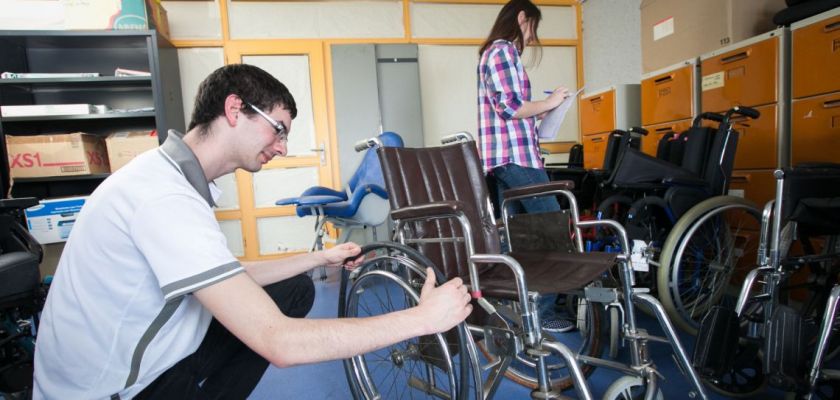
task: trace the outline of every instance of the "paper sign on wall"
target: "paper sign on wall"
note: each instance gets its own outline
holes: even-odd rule
[[[702,77],[701,88],[702,91],[705,91],[713,89],[720,88],[724,86],[724,72],[722,71],[717,73],[706,75]]]
[[[673,34],[674,32],[674,17],[670,17],[654,25],[653,30],[653,40],[656,41]]]

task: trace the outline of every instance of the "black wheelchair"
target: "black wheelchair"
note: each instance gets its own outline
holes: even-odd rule
[[[698,116],[689,130],[675,137],[662,137],[656,157],[645,154],[631,146],[621,149],[613,171],[604,184],[612,193],[599,204],[596,214],[597,218],[609,218],[620,222],[627,231],[640,280],[655,293],[677,326],[692,334],[696,333],[699,322],[708,309],[718,301],[740,261],[740,257],[757,244],[744,240],[743,232],[750,223],[756,225],[761,213],[757,206],[741,198],[727,195],[739,135],[731,125],[734,118],[759,118],[758,111],[745,107],[735,107],[724,114],[704,113]],[[596,240],[602,242],[609,240],[611,236],[597,235]],[[600,247],[617,247],[617,243],[599,243]]]
[[[22,210],[38,204],[37,199],[32,198],[0,199],[0,396],[6,399],[31,398],[34,348],[40,312],[43,306],[46,294],[41,282],[39,267],[43,254],[40,244],[33,238],[22,224]]]
[[[398,398],[491,399],[504,376],[532,388],[531,398],[548,399],[561,397],[561,391],[573,385],[580,399],[593,398],[584,378],[596,366],[616,369],[625,374],[606,389],[606,399],[661,398],[658,373],[647,348],[649,342],[663,342],[671,345],[677,361],[689,381],[691,397],[707,397],[662,306],[644,290],[636,288],[629,263],[629,246],[623,228],[613,220],[581,221],[569,182],[554,182],[509,190],[504,193],[502,231],[507,237],[511,252],[501,254],[499,229],[494,218],[475,143],[465,133],[444,139],[445,146],[421,149],[382,147],[374,137],[359,147],[377,146],[396,226],[394,242],[369,245],[362,250],[369,256],[353,273],[343,273],[339,304],[339,316],[373,316],[410,307],[417,303],[426,265],[434,267],[439,283],[460,276],[470,288],[476,307],[466,322],[449,332],[411,339],[345,361],[345,370],[354,397],[367,399]],[[576,331],[557,334],[542,330],[537,306],[540,296],[559,293],[576,295]],[[624,317],[621,334],[632,351],[629,365],[600,358],[600,313],[604,304],[621,310]],[[597,225],[613,228],[624,246],[621,253],[584,253],[580,230]],[[568,209],[556,213],[508,215],[506,202],[545,195],[565,197]],[[652,309],[667,338],[652,336],[637,325],[634,312],[639,303]],[[603,287],[599,280],[616,264],[621,272],[620,287]]]
[[[763,390],[768,384],[787,392],[791,398],[809,398],[832,399],[840,397],[840,373],[822,367],[825,359],[835,357],[840,349],[840,341],[830,339],[835,328],[836,309],[840,291],[837,286],[840,273],[840,164],[828,165],[805,165],[774,171],[777,184],[775,199],[767,203],[763,210],[757,265],[746,277],[735,304],[723,304],[712,308],[703,319],[693,362],[706,381],[714,390],[733,397],[751,396]]]

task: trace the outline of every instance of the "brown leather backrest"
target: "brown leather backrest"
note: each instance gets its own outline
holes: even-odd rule
[[[446,146],[426,148],[409,148],[381,147],[378,151],[392,210],[442,201],[456,201],[460,202],[470,223],[476,253],[500,253],[500,238],[487,205],[487,188],[475,142],[461,142]],[[449,280],[457,276],[467,280],[469,276],[466,251],[463,243],[423,243],[415,247],[434,262]],[[460,226],[455,220],[436,220],[427,222],[411,223],[410,229],[413,238],[440,238],[463,237]]]

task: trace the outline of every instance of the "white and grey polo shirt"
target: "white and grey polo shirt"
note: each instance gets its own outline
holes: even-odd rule
[[[171,131],[161,148],[146,152],[105,180],[89,198],[78,216],[59,263],[42,316],[35,357],[35,398],[131,398],[171,366],[196,350],[205,335],[212,316],[191,293],[244,271],[237,259],[231,254],[212,210],[214,185],[208,184],[199,162],[177,132]]]

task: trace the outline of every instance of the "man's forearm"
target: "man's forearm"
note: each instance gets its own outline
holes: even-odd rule
[[[270,347],[273,352],[265,357],[278,367],[284,367],[347,358],[373,351],[404,340],[423,335],[428,333],[418,311],[414,308],[393,313],[365,318],[331,319],[287,319],[280,329],[285,330],[275,335],[276,341],[275,345]]]
[[[247,274],[262,287],[297,275],[308,271],[318,266],[326,263],[322,256],[321,252],[305,253],[279,259],[262,261],[249,261],[241,262]]]

